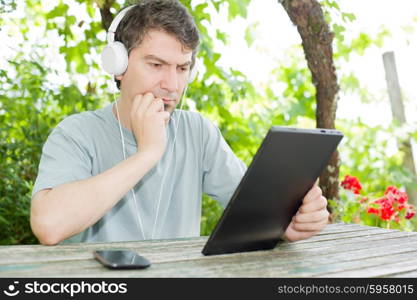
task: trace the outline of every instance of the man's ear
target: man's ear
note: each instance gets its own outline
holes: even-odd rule
[[[123,75],[124,74],[115,76],[115,79],[120,80],[122,80],[123,76]]]

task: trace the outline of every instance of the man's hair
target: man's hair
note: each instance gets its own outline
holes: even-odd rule
[[[129,54],[132,49],[136,47],[141,43],[148,32],[153,29],[162,31],[172,35],[187,49],[192,50],[192,62],[191,67],[193,67],[195,62],[195,57],[199,43],[199,36],[197,27],[192,17],[184,6],[177,0],[142,0],[127,12],[118,26],[115,35],[115,41],[119,41],[124,44]],[[120,81],[116,79],[117,86],[120,90]]]

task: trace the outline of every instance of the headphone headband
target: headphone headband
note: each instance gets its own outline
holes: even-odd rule
[[[107,35],[107,42],[109,43],[113,43],[117,27],[123,18],[129,10],[136,6],[137,5],[133,5],[125,8],[120,11],[113,20],[110,26],[109,27]]]

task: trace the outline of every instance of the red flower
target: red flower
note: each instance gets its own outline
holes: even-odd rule
[[[375,214],[377,215],[379,214],[379,210],[375,208],[371,207],[367,209],[367,213],[371,214]]]
[[[403,192],[401,191],[397,188],[393,186],[388,186],[384,194],[386,196],[392,201],[394,202],[398,202],[403,208],[404,204],[408,201],[408,196],[406,192]]]
[[[356,177],[348,175],[346,175],[344,179],[341,183],[341,185],[344,189],[349,190],[350,190],[355,194],[359,194],[360,190],[361,192],[362,187],[359,181]]]
[[[412,218],[415,214],[412,205],[408,205],[408,195],[404,192],[393,186],[388,186],[385,192],[384,196],[371,202],[370,204],[376,204],[378,208],[372,207],[368,208],[367,212],[370,213],[375,214],[381,218],[381,219],[386,221],[394,219],[395,223],[400,221],[399,212],[404,209],[407,209],[406,220]]]
[[[393,215],[395,211],[393,207],[391,206],[385,206],[387,207],[383,207],[380,211],[381,212],[380,215],[381,219],[386,220],[390,220]]]
[[[415,214],[415,212],[414,211],[411,211],[407,212],[407,213],[405,217],[407,219],[411,219]]]
[[[406,219],[410,219],[413,218],[414,214],[415,216],[415,211],[413,209],[413,205],[409,205],[407,208],[407,213],[405,217]]]
[[[378,204],[379,208],[378,210],[377,208],[378,214],[377,214],[381,219],[386,220],[390,220],[393,215],[395,211],[393,207],[393,205],[392,201],[385,196],[382,197],[373,201],[373,203]]]

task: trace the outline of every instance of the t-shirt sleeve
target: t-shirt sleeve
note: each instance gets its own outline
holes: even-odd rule
[[[86,146],[65,131],[62,127],[58,126],[52,132],[49,136],[43,147],[42,153],[39,165],[37,177],[32,192],[32,197],[39,191],[45,189],[54,187],[66,183],[84,179],[91,177],[92,161],[88,153]]]
[[[246,170],[246,165],[234,154],[232,150],[226,142],[217,126],[216,126],[209,121],[204,119],[205,126],[203,126],[203,145],[204,149],[203,162],[203,192],[219,202],[224,208],[229,201]]]

